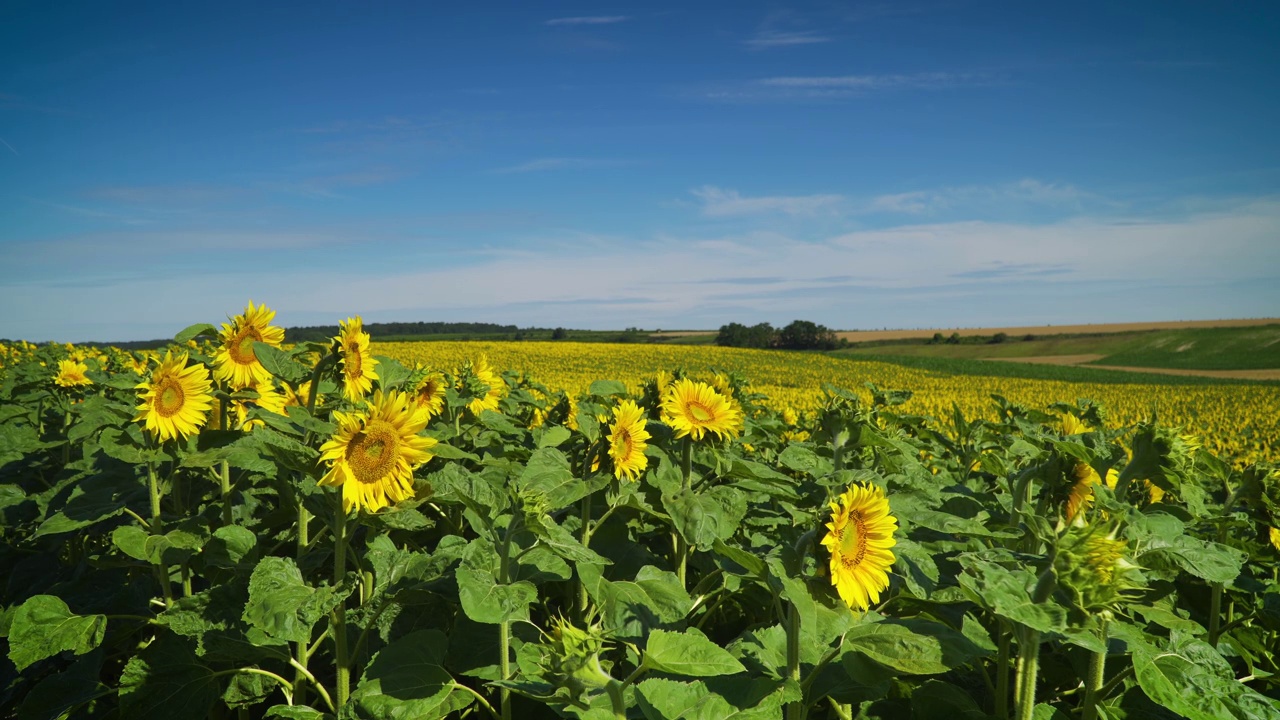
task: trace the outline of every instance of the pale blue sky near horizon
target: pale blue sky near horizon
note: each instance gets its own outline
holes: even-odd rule
[[[0,338],[121,341],[165,337],[194,322],[221,322],[253,300],[273,307],[282,326],[332,324],[352,314],[377,321],[474,321],[583,328],[699,328],[808,319],[839,329],[1006,326],[1280,316],[1280,4],[1179,2],[1073,3],[968,2],[500,3],[52,3],[12,0],[0,10]]]

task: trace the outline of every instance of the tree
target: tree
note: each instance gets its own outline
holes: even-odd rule
[[[553,340],[560,340],[564,339],[568,337],[568,333],[566,329],[562,327],[556,327],[551,336]]]
[[[835,333],[824,326],[809,321],[795,320],[780,331],[779,336],[779,346],[788,349],[833,349],[837,344]]]
[[[717,335],[716,344],[721,346],[734,347],[763,348],[773,347],[777,341],[777,331],[768,323],[761,323],[750,327],[737,323],[730,323],[721,327]]]

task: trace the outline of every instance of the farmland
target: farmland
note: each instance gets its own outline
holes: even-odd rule
[[[331,341],[285,345],[268,309],[252,306],[221,329],[195,324],[153,355],[61,345],[0,345],[0,574],[0,713],[12,718],[407,718],[759,719],[1140,717],[1279,718],[1276,563],[1280,529],[1280,386],[935,357],[885,360],[700,346],[555,342],[371,342],[351,318]]]

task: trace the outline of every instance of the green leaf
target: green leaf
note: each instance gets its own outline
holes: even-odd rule
[[[443,667],[448,640],[443,633],[433,630],[421,630],[407,634],[385,647],[374,656],[353,693],[345,717],[367,720],[435,720],[467,707],[472,701],[472,696],[464,691],[456,691],[452,677]]]
[[[255,356],[265,369],[273,375],[292,386],[296,386],[309,377],[310,370],[293,359],[292,354],[265,342],[255,341],[253,345]]]
[[[342,595],[327,587],[316,589],[306,584],[301,573],[291,558],[267,557],[260,561],[251,575],[249,585],[249,598],[242,615],[244,621],[275,641],[310,642],[313,625],[341,601]]]
[[[694,628],[683,633],[655,630],[648,638],[642,662],[649,670],[685,676],[702,677],[733,674],[746,671],[745,667],[724,649],[714,643]]]
[[[615,380],[596,380],[591,383],[588,391],[590,395],[602,396],[625,395],[627,391],[625,383]]]
[[[198,323],[186,327],[174,336],[174,342],[184,344],[193,339],[200,336],[213,337],[218,337],[218,330],[214,325],[207,323]]]
[[[79,616],[72,613],[64,601],[53,595],[36,595],[23,602],[14,615],[9,632],[9,658],[20,671],[40,660],[48,658],[64,651],[71,651],[78,656],[87,653],[100,645],[105,635],[107,620],[104,615]]]
[[[548,427],[535,429],[533,433],[536,439],[536,444],[538,448],[546,448],[557,447],[571,438],[572,434],[570,430],[558,425]]]
[[[1058,631],[1066,626],[1066,610],[1055,603],[1034,603],[1031,593],[1038,578],[1028,569],[1011,570],[972,554],[966,554],[957,557],[965,571],[958,576],[959,584],[973,601],[1009,620],[1020,623],[1040,632]]]
[[[28,692],[17,712],[16,717],[28,720],[61,720],[68,717],[71,710],[97,697],[114,694],[115,690],[104,686],[99,680],[102,663],[102,651],[95,651],[78,658],[68,669],[44,678]]]
[[[211,709],[221,694],[220,684],[213,670],[203,664],[195,654],[187,641],[176,635],[165,634],[128,662],[120,679],[120,716],[132,720],[202,720],[208,717]]]
[[[676,529],[686,541],[700,550],[710,551],[717,540],[727,540],[736,532],[747,512],[746,497],[739,491],[729,486],[715,486],[702,493],[686,490],[663,498],[663,503]]]
[[[386,356],[373,356],[377,363],[377,372],[379,376],[379,387],[385,390],[397,388],[403,384],[413,372],[397,360]]]
[[[233,525],[221,527],[214,531],[213,538],[203,549],[202,555],[206,564],[213,567],[232,569],[238,567],[241,562],[249,558],[256,548],[257,538],[250,530],[240,526]]]
[[[553,511],[566,507],[582,498],[588,491],[587,483],[574,475],[565,456],[560,450],[553,448],[540,448],[531,455],[524,470],[517,481],[517,486],[523,490],[530,490],[543,494],[549,502],[547,509]]]
[[[1143,553],[1137,556],[1140,563],[1145,565],[1151,562],[1151,555],[1171,560],[1184,571],[1209,582],[1229,583],[1239,575],[1246,557],[1244,553],[1226,545],[1201,539],[1188,535],[1182,535],[1174,538],[1168,545],[1150,544]]]
[[[459,566],[455,572],[458,585],[459,599],[466,615],[475,622],[497,624],[505,621],[529,619],[529,606],[538,599],[537,587],[526,580],[504,585],[497,582],[491,573],[479,571],[464,564]]]
[[[799,473],[813,477],[820,477],[830,473],[832,469],[832,465],[830,461],[817,455],[814,451],[801,445],[791,444],[778,456],[778,462],[785,467]]]
[[[1221,720],[1228,717],[1240,720],[1280,719],[1280,712],[1270,700],[1232,677],[1230,667],[1212,647],[1205,643],[1175,633],[1169,647],[1162,650],[1145,643],[1130,643],[1136,679],[1143,692],[1153,701],[1190,720]]]
[[[985,649],[977,646],[960,632],[938,623],[921,620],[891,620],[872,624],[865,623],[855,626],[845,636],[843,647],[863,654],[875,661],[902,673],[922,675],[943,673],[963,665],[976,658],[988,654]]]

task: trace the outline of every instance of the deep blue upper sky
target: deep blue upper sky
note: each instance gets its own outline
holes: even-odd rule
[[[8,0],[0,15],[0,336],[66,340],[150,338],[239,312],[248,299],[269,304],[284,325],[329,323],[358,312],[368,320],[479,320],[544,326],[682,328],[807,318],[838,328],[960,326],[1280,316],[1280,5],[1273,3],[995,3],[969,2],[634,4],[247,3],[57,3]]]

